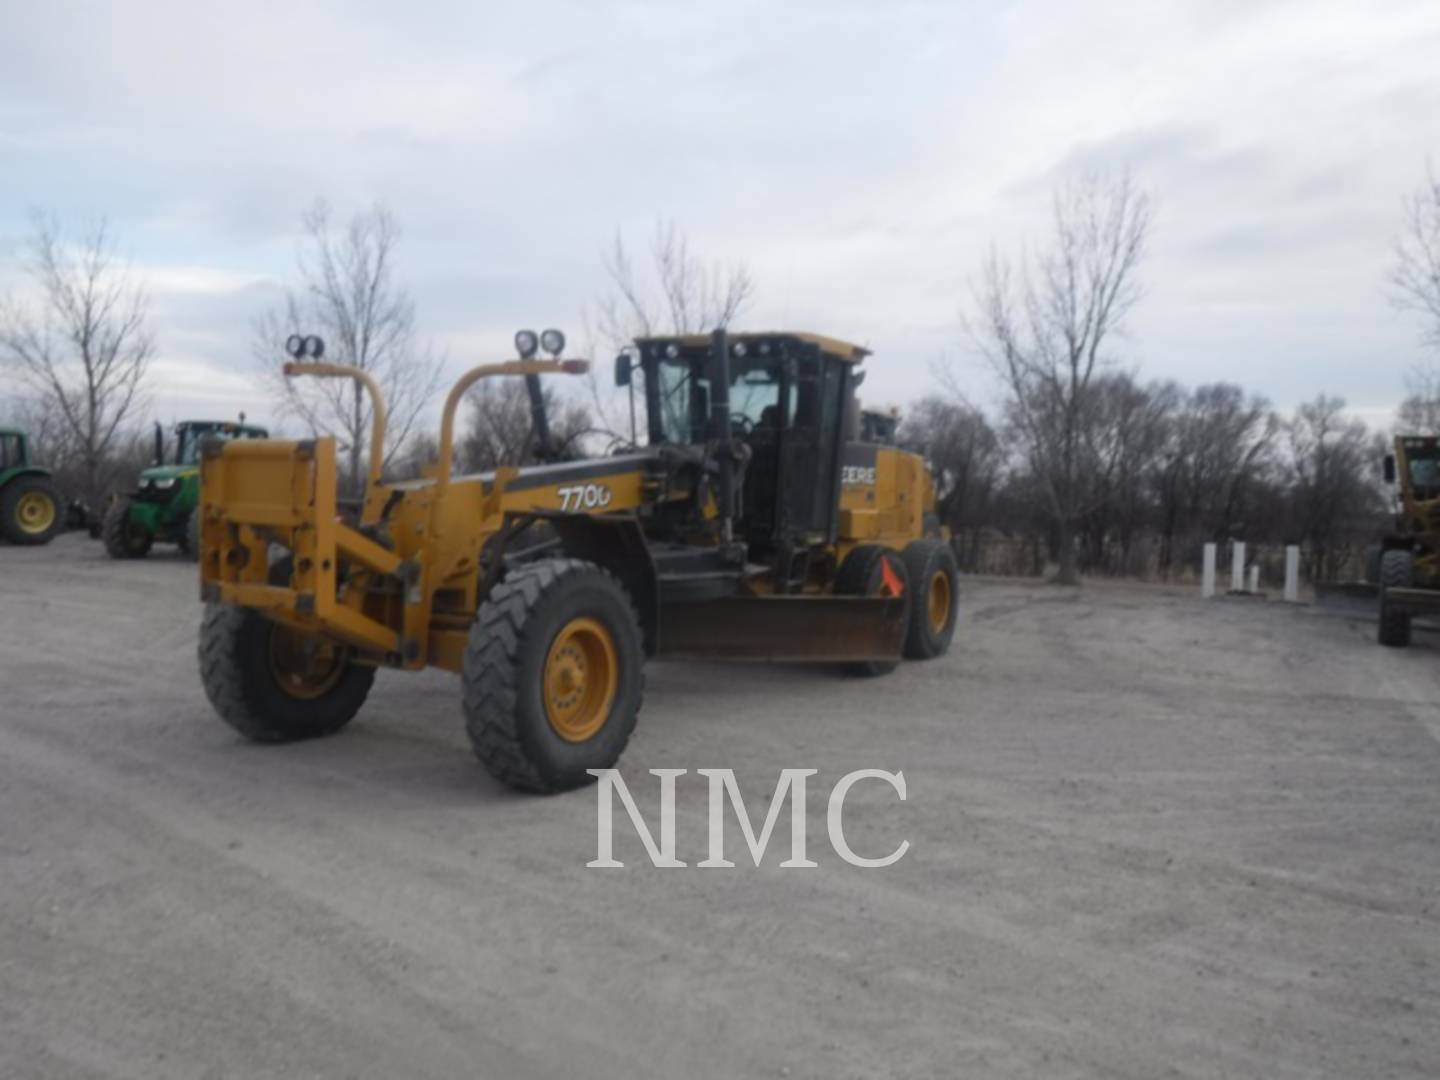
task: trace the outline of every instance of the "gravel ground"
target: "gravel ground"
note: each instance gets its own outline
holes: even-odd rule
[[[199,613],[192,567],[169,554],[122,565],[71,535],[42,550],[0,550],[0,1075],[29,1076],[698,1077],[1435,1077],[1440,1059],[1440,711],[1440,649],[1429,634],[1408,651],[1381,650],[1363,618],[1153,588],[968,582],[964,621],[951,656],[866,682],[811,668],[656,664],[623,772],[643,807],[656,805],[651,768],[733,767],[758,817],[782,767],[818,768],[809,800],[812,870],[782,869],[784,824],[762,869],[653,869],[627,824],[615,837],[625,870],[586,869],[597,839],[594,789],[554,798],[519,797],[494,784],[468,754],[453,676],[383,673],[363,715],[340,737],[286,748],[244,745],[212,715],[198,682],[193,644]],[[879,783],[854,789],[846,834],[861,853],[882,854],[908,838],[911,850],[890,869],[854,869],[829,849],[823,821],[828,785],[853,768],[904,770],[910,799],[902,805]],[[704,859],[706,790],[694,774],[679,780],[679,856]]]

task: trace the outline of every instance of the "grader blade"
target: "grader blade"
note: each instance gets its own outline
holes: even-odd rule
[[[759,659],[779,661],[887,661],[900,659],[906,631],[906,603],[904,597],[843,597],[829,595],[728,598],[696,603],[667,605],[662,612],[659,654],[670,658]]]

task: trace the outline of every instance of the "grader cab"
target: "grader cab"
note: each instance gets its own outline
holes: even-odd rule
[[[892,670],[902,656],[925,659],[945,653],[954,632],[958,597],[954,559],[934,517],[933,488],[922,459],[891,447],[860,442],[855,389],[866,350],[815,334],[738,334],[642,338],[616,362],[616,382],[643,396],[646,438],[605,457],[452,476],[455,414],[467,390],[484,377],[521,377],[532,389],[537,440],[546,438],[539,379],[584,373],[587,362],[562,358],[562,335],[517,334],[517,359],[474,368],[457,382],[444,403],[437,462],[423,479],[391,483],[381,473],[386,411],[378,386],[360,370],[321,362],[318,338],[292,338],[288,376],[352,379],[370,394],[373,417],[368,483],[358,514],[338,505],[335,439],[231,441],[207,443],[202,456],[201,581],[206,610],[198,652],[206,691],[222,718],[253,740],[282,741],[336,732],[357,714],[378,669],[440,667],[461,675],[464,716],[475,753],[494,775],[520,789],[549,792],[577,786],[618,759],[636,723],[647,656],[830,661],[867,676]]]

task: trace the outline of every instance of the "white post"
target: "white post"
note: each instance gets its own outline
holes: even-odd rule
[[[1285,601],[1293,603],[1298,602],[1299,550],[1298,545],[1288,545],[1286,549],[1285,580],[1283,597]]]
[[[1216,585],[1216,543],[1204,543],[1203,553],[1202,590],[1202,598],[1214,598]]]
[[[1232,574],[1231,590],[1235,592],[1244,592],[1245,542],[1237,541],[1233,543]]]
[[[1258,564],[1252,564],[1249,569],[1249,582],[1248,591],[1253,594],[1259,593],[1259,577],[1260,569]]]

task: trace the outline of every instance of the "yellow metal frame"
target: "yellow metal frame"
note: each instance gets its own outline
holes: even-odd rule
[[[333,436],[306,440],[239,440],[207,444],[201,467],[201,582],[206,599],[253,608],[271,618],[309,633],[326,635],[354,647],[361,661],[417,669],[431,663],[452,670],[460,669],[469,622],[435,612],[435,593],[442,587],[458,588],[467,604],[473,608],[480,548],[504,518],[506,487],[517,471],[500,469],[488,485],[467,482],[464,499],[451,499],[455,415],[466,391],[483,377],[580,374],[589,369],[585,360],[518,360],[475,367],[463,375],[447,397],[442,422],[440,454],[433,482],[415,491],[397,515],[400,537],[381,542],[381,514],[395,487],[384,485],[382,477],[386,414],[381,388],[367,372],[342,364],[286,363],[286,375],[352,379],[370,394],[373,420],[365,502],[357,529],[342,521],[337,503],[337,446]],[[269,549],[276,542],[291,552],[291,580],[283,585],[270,583]],[[615,509],[638,505],[642,496],[638,479]],[[544,506],[550,499],[542,488],[524,500]]]

